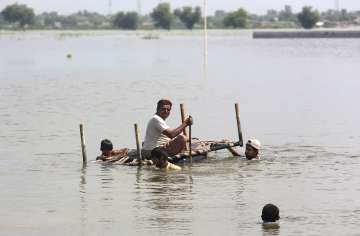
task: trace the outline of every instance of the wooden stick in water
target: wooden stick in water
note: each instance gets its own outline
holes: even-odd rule
[[[192,133],[191,129],[192,131],[191,126],[193,125],[189,125],[189,153],[190,165],[192,165],[192,139],[191,141],[192,137]],[[191,120],[191,115],[190,118]]]
[[[142,161],[141,149],[140,142],[140,138],[138,137],[140,137],[138,129],[138,126],[135,122],[134,126],[135,132],[136,142],[136,146],[138,155],[137,159],[140,166]]]
[[[87,161],[87,156],[86,152],[85,139],[84,135],[83,124],[80,124],[80,129],[81,145],[82,153],[83,161],[83,165],[86,165]]]
[[[181,118],[183,124],[185,120],[185,111],[184,104],[180,104]],[[186,127],[183,131],[184,136],[187,137],[188,137]],[[187,145],[185,145],[185,150],[188,150]]]
[[[241,127],[240,120],[239,111],[239,107],[238,103],[235,103],[235,109],[236,115],[237,127],[239,140],[239,144],[242,148],[243,146],[243,140]]]

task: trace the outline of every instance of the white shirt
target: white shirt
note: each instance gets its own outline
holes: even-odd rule
[[[164,119],[163,119],[159,116],[155,114],[150,120],[147,125],[146,133],[143,148],[145,150],[151,150],[157,147],[161,146],[165,144],[171,139],[162,133],[164,130],[169,129],[169,127],[166,123]]]

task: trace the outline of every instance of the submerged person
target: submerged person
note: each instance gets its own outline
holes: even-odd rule
[[[157,147],[151,151],[151,159],[153,163],[157,168],[167,170],[182,170],[182,168],[181,167],[176,165],[169,162],[168,161],[168,153],[163,148]]]
[[[276,205],[272,204],[266,204],[263,208],[261,217],[263,221],[263,226],[265,227],[274,228],[278,228],[279,226],[278,222],[280,218],[279,212],[279,208]]]
[[[100,160],[104,161],[109,160],[116,156],[117,157],[124,157],[128,155],[129,151],[130,150],[126,148],[114,150],[112,142],[108,139],[105,139],[101,141],[100,147],[101,155],[96,158],[96,160]]]
[[[168,126],[165,120],[169,117],[172,106],[172,101],[165,99],[160,99],[157,104],[156,112],[150,120],[147,125],[145,138],[143,146],[143,151],[145,158],[149,158],[152,150],[157,147],[161,147],[167,152],[169,156],[173,156],[181,152],[185,148],[186,144],[186,137],[181,134],[185,128],[193,123],[192,118],[189,117],[185,119],[185,121],[176,128],[172,129]]]
[[[147,165],[151,165],[153,164],[151,160],[142,160],[139,164],[138,157],[138,153],[136,149],[130,149],[126,148],[118,149],[114,150],[112,142],[108,139],[103,139],[105,140],[102,140],[100,145],[101,155],[96,158],[96,160],[100,160],[106,162],[116,162],[117,164],[136,165],[142,164]]]
[[[261,144],[259,140],[255,139],[249,139],[246,144],[245,151],[245,156],[247,160],[256,160],[260,159],[259,155],[260,147],[261,149]],[[233,148],[231,147],[227,149],[235,156],[242,156],[244,155]]]

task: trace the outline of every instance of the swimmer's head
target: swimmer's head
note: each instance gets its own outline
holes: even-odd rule
[[[266,204],[263,208],[261,217],[264,223],[271,222],[275,222],[279,220],[280,218],[279,212],[279,208],[273,204]]]
[[[163,148],[157,147],[151,151],[151,158],[156,167],[161,168],[166,168],[166,167],[168,164],[168,154]]]
[[[260,141],[256,139],[249,139],[246,144],[245,155],[248,160],[250,160],[258,157],[259,152],[261,145]]]
[[[113,145],[111,141],[107,139],[105,139],[101,141],[100,149],[103,155],[108,156],[109,154],[113,149]]]

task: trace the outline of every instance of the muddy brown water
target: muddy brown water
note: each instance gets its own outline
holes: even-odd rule
[[[250,235],[358,235],[358,223],[360,219],[360,178],[359,91],[360,40],[354,39],[293,39],[253,40],[249,31],[211,31],[209,37],[208,69],[205,77],[203,64],[201,32],[154,32],[160,39],[144,40],[145,32],[43,32],[0,33],[0,189],[0,235]],[[147,121],[155,111],[156,100],[163,97],[170,97],[175,103],[168,123],[173,127],[180,123],[179,103],[184,103],[187,111],[194,117],[193,136],[205,139],[237,139],[234,102],[240,103],[241,120],[245,139],[253,137],[260,139],[263,145],[261,161],[248,162],[223,152],[215,153],[209,160],[177,173],[166,173],[148,168],[103,165],[92,162],[99,152],[99,143],[102,138],[110,138],[117,147],[135,147],[133,123],[138,123],[143,138]],[[280,206],[281,226],[279,230],[265,230],[259,225],[262,205],[270,202]],[[84,123],[89,162],[86,169],[82,169],[78,123]]]

